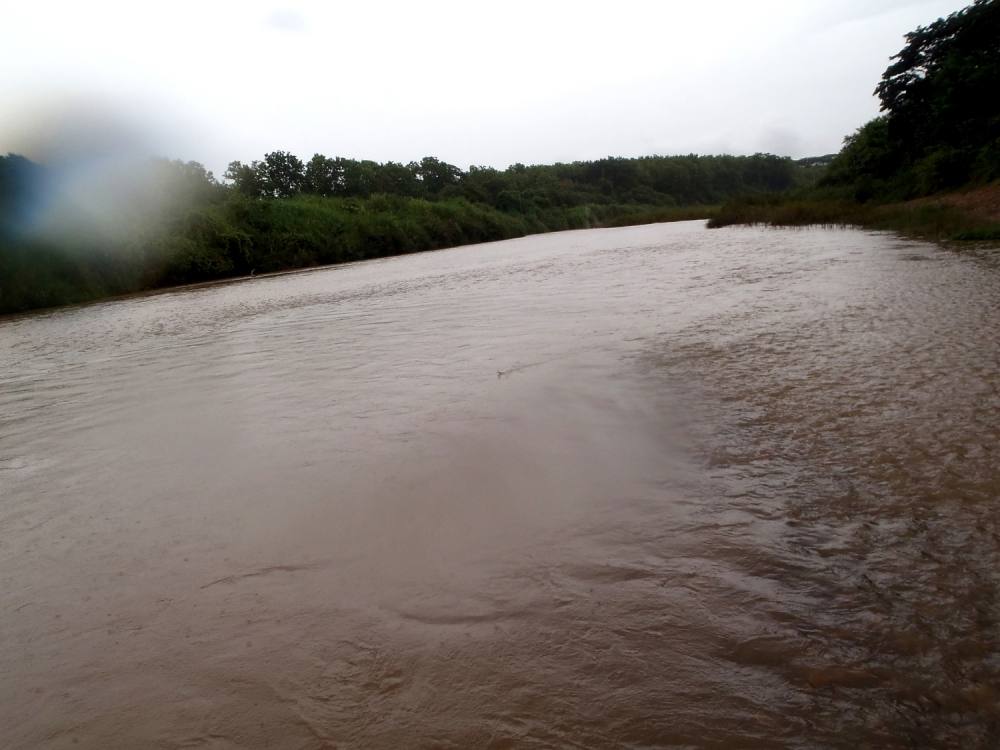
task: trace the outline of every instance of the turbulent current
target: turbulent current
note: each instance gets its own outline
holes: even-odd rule
[[[706,229],[691,223],[561,233],[48,311],[0,321],[0,746],[7,748],[796,747],[996,747],[1000,736],[1000,256],[988,249],[955,251],[886,234],[847,230]]]

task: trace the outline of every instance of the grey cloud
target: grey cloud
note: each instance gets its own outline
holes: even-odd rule
[[[801,153],[804,146],[802,138],[797,134],[782,127],[770,127],[762,131],[756,139],[759,149],[764,152],[782,155],[788,155]]]

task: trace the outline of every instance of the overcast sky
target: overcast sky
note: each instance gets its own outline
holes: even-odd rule
[[[962,0],[810,0],[582,1],[342,2],[254,0],[32,0],[5,3],[0,31],[0,152],[16,151],[39,157],[89,128],[109,142],[200,161],[220,173],[231,159],[249,160],[279,148],[307,158],[314,153],[407,162],[431,154],[463,167],[473,164],[545,163],[617,155],[770,152],[797,157],[838,151],[842,138],[879,112],[873,89],[906,32],[969,4]]]

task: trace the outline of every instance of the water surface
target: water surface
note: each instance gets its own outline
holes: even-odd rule
[[[1000,494],[1000,263],[988,251],[960,253],[883,234],[843,230],[706,229],[692,223],[562,233],[135,298],[0,321],[0,745],[6,747],[634,747],[995,746],[1000,739],[1000,532],[995,505]]]

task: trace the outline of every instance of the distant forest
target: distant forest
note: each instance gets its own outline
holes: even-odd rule
[[[172,285],[355,260],[521,236],[530,233],[709,216],[712,206],[735,196],[785,190],[815,181],[823,167],[772,155],[617,158],[549,165],[459,168],[431,156],[405,165],[316,155],[305,162],[289,152],[276,151],[248,164],[231,162],[221,183],[199,163],[162,160],[81,182],[60,165],[39,165],[15,154],[0,158],[0,313],[75,302]]]
[[[431,199],[463,199],[507,212],[528,213],[555,207],[566,208],[590,204],[667,206],[713,204],[739,193],[784,190],[799,183],[796,164],[789,159],[763,154],[747,157],[723,156],[694,156],[615,158],[565,164],[526,166],[518,163],[504,170],[473,166],[466,171],[431,156],[408,164],[337,158],[316,154],[305,164],[293,154],[277,150],[250,164],[232,162],[224,175],[239,193],[252,198],[286,198],[304,194],[328,197],[366,197],[379,194]]]

